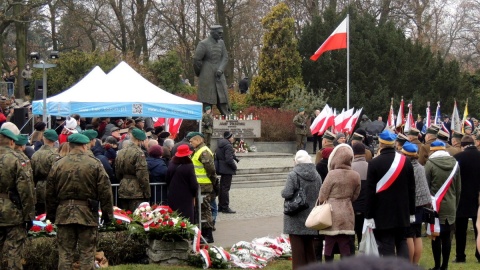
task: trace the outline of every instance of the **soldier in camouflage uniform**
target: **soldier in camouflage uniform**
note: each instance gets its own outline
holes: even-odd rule
[[[205,112],[202,117],[202,130],[205,144],[210,148],[212,134],[213,132],[213,118],[211,114],[211,106],[206,106],[205,108]]]
[[[307,117],[305,114],[304,108],[300,108],[298,114],[294,117],[293,122],[295,126],[296,142],[296,147],[297,151],[302,149],[304,150],[306,142],[307,142]]]
[[[119,206],[123,209],[133,211],[137,208],[140,203],[145,201],[149,201],[151,194],[151,190],[149,184],[149,174],[145,155],[141,148],[141,146],[146,138],[145,132],[136,128],[132,130],[131,142],[128,146],[118,151],[115,163],[116,173],[117,179],[120,179],[119,193]]]
[[[26,148],[26,144],[28,143],[28,135],[17,135],[17,140],[15,144],[14,150],[19,154],[21,158],[21,162],[26,164],[25,167],[26,172],[29,179],[30,184],[31,188],[31,192],[35,195],[35,186],[33,178],[33,172],[30,159],[27,156],[24,152]],[[36,203],[36,196],[34,196],[34,203]]]
[[[15,141],[17,141],[17,136],[7,129],[1,129],[0,132],[0,226],[0,268],[3,269],[2,265],[5,259],[8,265],[6,269],[23,269],[22,260],[22,248],[27,236],[27,232],[30,228],[34,219],[34,195],[32,192],[33,187],[26,170],[26,164],[21,160],[21,156],[13,150]]]
[[[54,164],[48,176],[46,191],[47,218],[57,225],[57,237],[59,261],[58,269],[73,269],[75,254],[79,253],[79,269],[94,269],[94,260],[96,249],[99,220],[98,210],[100,202],[102,213],[101,218],[104,224],[109,224],[113,218],[113,201],[110,181],[100,161],[86,154],[87,145],[90,141],[85,135],[77,133],[68,137],[70,152],[64,157]]]
[[[212,230],[214,225],[213,223],[212,212],[210,204],[212,200],[212,193],[215,185],[217,187],[217,179],[215,171],[214,159],[213,154],[209,148],[205,145],[203,135],[198,132],[193,132],[191,135],[190,144],[195,148],[192,160],[195,170],[196,177],[200,187],[202,196],[204,196],[201,206],[201,220],[206,221],[201,224],[202,234],[208,243],[212,243],[214,242]]]
[[[37,215],[45,213],[45,190],[47,177],[52,168],[53,164],[60,159],[59,155],[56,148],[54,148],[54,142],[58,140],[58,135],[53,129],[49,129],[44,132],[43,140],[44,144],[32,157],[31,163],[33,172],[33,178],[35,183],[36,197],[36,213]]]

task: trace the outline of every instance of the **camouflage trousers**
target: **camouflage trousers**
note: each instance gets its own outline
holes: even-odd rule
[[[119,198],[119,202],[118,203],[120,208],[126,210],[124,211],[129,210],[133,212],[134,212],[139,205],[143,202],[147,202],[151,200],[147,199],[125,199]]]
[[[25,227],[22,225],[18,225],[16,226],[0,227],[0,269],[4,269],[2,267],[5,259],[8,265],[6,269],[16,270],[19,269],[23,269],[23,259],[21,256],[23,253],[23,246],[25,242],[27,236]]]
[[[204,141],[207,146],[208,147],[210,148],[211,141],[212,135],[212,133],[203,133],[204,137]]]
[[[210,184],[205,185],[201,184],[200,187],[201,191],[201,195],[204,196],[203,201],[201,205],[201,214],[202,228],[212,228],[214,227],[212,214],[211,204],[210,204],[213,198],[212,194],[213,188],[214,187]]]
[[[90,270],[94,269],[94,263],[96,248],[98,231],[97,227],[80,225],[78,224],[71,224],[67,225],[57,225],[57,237],[59,261],[58,269],[73,269],[76,263],[75,258],[78,249],[79,258],[78,263],[80,270]]]
[[[296,149],[297,151],[306,149],[305,148],[305,146],[307,142],[307,136],[303,134],[296,134]]]

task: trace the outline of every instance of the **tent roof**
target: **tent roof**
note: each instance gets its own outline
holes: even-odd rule
[[[106,75],[101,75],[99,71],[103,72],[99,67],[95,67],[88,75],[73,87],[53,97],[47,99],[47,106],[49,114],[62,116],[77,113],[84,117],[109,117],[136,116],[193,119],[201,119],[202,115],[202,105],[201,103],[182,98],[165,91],[151,83],[140,75],[125,62],[122,62]],[[33,102],[34,114],[41,114],[42,100]]]

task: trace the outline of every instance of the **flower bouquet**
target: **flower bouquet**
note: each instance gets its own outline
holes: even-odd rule
[[[220,269],[227,269],[231,267],[230,262],[231,259],[230,254],[221,247],[211,246],[206,245],[201,249],[199,250],[198,254],[189,257],[189,264],[196,267],[202,267],[205,269],[209,268]]]
[[[44,221],[39,219],[37,220],[38,216],[34,222],[33,220],[33,225],[28,232],[28,236],[37,237],[46,237],[44,236],[50,237],[58,235],[56,231],[57,229],[56,225],[55,225],[48,220]]]
[[[251,149],[250,149],[248,144],[242,139],[238,140],[240,141],[235,141],[233,145],[233,147],[236,153],[246,153],[251,152]]]
[[[149,203],[144,202],[133,212],[132,217],[133,221],[129,226],[129,230],[138,232],[140,230],[139,226],[142,226],[144,232],[147,232],[147,236],[151,239],[158,239],[166,241],[173,241],[193,238],[195,225],[191,224],[188,219],[181,217],[177,212],[173,212],[169,206],[157,205],[150,206]]]
[[[124,210],[115,206],[113,207],[114,213],[114,220],[112,223],[108,224],[102,224],[99,229],[101,231],[122,231],[127,230],[129,225],[133,220],[133,214],[132,212],[128,210]],[[102,214],[100,210],[99,212],[99,216],[100,218]]]

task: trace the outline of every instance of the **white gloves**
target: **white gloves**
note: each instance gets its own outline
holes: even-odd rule
[[[412,223],[416,221],[415,216],[416,215],[410,215],[410,223]]]
[[[364,223],[362,231],[362,234],[366,232],[367,228],[375,229],[375,223],[374,219],[364,219]]]

